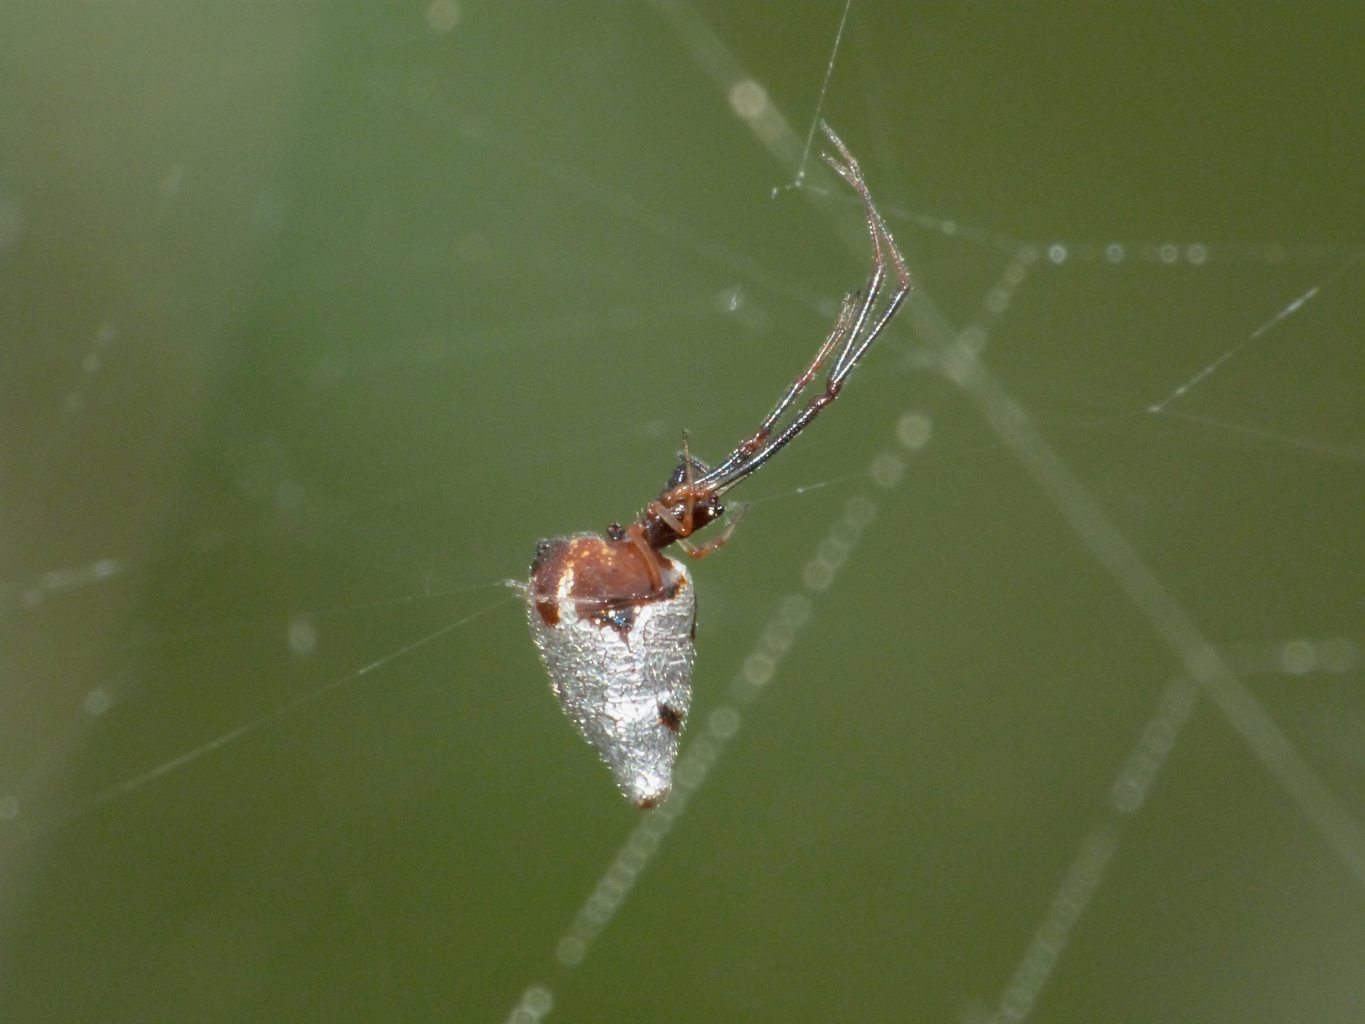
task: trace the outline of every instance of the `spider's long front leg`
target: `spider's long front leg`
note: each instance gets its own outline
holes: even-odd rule
[[[760,450],[767,441],[780,418],[809,386],[824,365],[832,351],[841,344],[845,344],[853,320],[857,293],[847,293],[844,297],[834,325],[812,361],[794,380],[763,421],[757,431],[738,446],[718,465],[704,474],[703,481],[722,479],[735,467]]]
[[[763,422],[756,436],[766,440],[779,419],[792,404],[807,388],[822,368],[830,353],[840,344],[845,344],[855,322],[854,308],[859,293],[851,292],[844,295],[834,326],[809,366],[797,377]],[[754,445],[751,441],[740,447],[747,448],[749,453],[761,446],[761,441]]]
[[[911,285],[907,266],[871,196],[856,160],[838,135],[822,122],[823,130],[838,152],[838,158],[825,154],[823,159],[857,192],[863,204],[872,250],[872,268],[859,302],[856,294],[845,297],[834,325],[810,366],[792,383],[754,435],[744,441],[714,469],[705,474],[700,481],[718,495],[748,476],[794,439],[839,393],[842,385],[905,300]],[[823,391],[815,396],[774,436],[778,423],[838,348]],[[896,287],[884,311],[875,313],[888,277],[888,257],[896,275]]]
[[[825,122],[820,126],[839,152],[842,162],[826,154],[822,157],[858,194],[862,201],[873,247],[874,268],[867,287],[867,299],[847,347],[840,353],[830,374],[830,384],[837,386],[846,378],[900,307],[911,287],[908,268],[873,200],[858,163],[842,140]],[[888,254],[896,274],[897,286],[886,308],[862,338],[858,338],[885,282]]]

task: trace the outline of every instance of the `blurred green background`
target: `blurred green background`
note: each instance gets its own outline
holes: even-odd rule
[[[1357,1022],[1365,1012],[1365,570],[1365,199],[1365,11],[1360,5],[854,4],[819,108],[841,4],[41,3],[0,6],[0,370],[4,529],[0,533],[0,1018],[7,1022],[394,1021],[566,1021],[1096,1020]],[[856,203],[813,164],[804,190],[790,184],[817,108],[851,144],[913,267],[916,299],[818,426],[736,494],[755,503],[727,550],[697,567],[701,619],[686,791],[652,820],[629,807],[552,701],[518,606],[499,581],[524,575],[537,538],[632,516],[668,478],[681,430],[711,459],[743,438],[824,336],[841,292],[862,282],[868,259]],[[1147,409],[1222,359],[1158,414]]]

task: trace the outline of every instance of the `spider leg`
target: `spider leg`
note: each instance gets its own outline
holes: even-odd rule
[[[858,293],[850,292],[844,296],[833,327],[811,363],[794,381],[763,422],[756,436],[766,439],[781,416],[810,384],[823,366],[830,353],[841,343],[847,348],[847,340],[853,336],[854,304],[858,298]],[[755,451],[761,442],[751,445]]]
[[[858,163],[841,139],[824,121],[820,124],[839,156],[822,155],[828,165],[856,191],[862,201],[873,252],[873,266],[859,302],[857,293],[846,295],[834,325],[809,367],[795,379],[755,433],[740,445],[715,468],[705,473],[696,483],[718,495],[751,474],[796,437],[838,395],[842,385],[901,306],[911,286],[908,268],[869,192]],[[777,423],[803,393],[835,350],[838,348],[823,391],[814,397],[773,437]],[[873,316],[886,282],[888,255],[896,278],[896,286],[884,310]]]
[[[833,327],[811,363],[793,382],[766,417],[755,434],[742,443],[719,465],[705,472],[702,480],[722,478],[737,465],[763,447],[778,421],[815,378],[833,350],[840,345],[847,346],[859,294],[851,292],[845,295]]]
[[[685,539],[680,539],[678,543],[684,552],[691,558],[698,559],[706,557],[728,543],[735,530],[749,506],[748,503],[736,503],[730,507],[728,517],[723,530],[717,537],[699,545]]]
[[[842,163],[825,153],[822,158],[858,193],[862,201],[874,249],[874,271],[867,288],[868,292],[879,291],[885,280],[886,268],[885,256],[889,254],[897,279],[897,287],[888,305],[856,347],[853,338],[837,360],[830,376],[831,383],[841,384],[900,307],[911,286],[908,268],[873,200],[858,163],[842,140],[827,123],[821,121],[822,130],[839,152]],[[855,337],[864,324],[860,321]]]

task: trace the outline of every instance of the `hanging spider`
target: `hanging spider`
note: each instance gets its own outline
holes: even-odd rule
[[[696,606],[691,578],[685,566],[662,552],[676,542],[689,557],[702,558],[727,542],[735,526],[734,516],[719,537],[697,546],[689,538],[724,514],[721,496],[776,455],[837,398],[845,381],[900,307],[911,286],[907,266],[873,200],[856,160],[836,133],[822,122],[821,127],[839,155],[822,157],[860,196],[872,245],[872,272],[862,291],[845,295],[831,331],[807,368],[797,376],[755,432],[712,468],[691,455],[685,435],[678,463],[660,495],[630,524],[611,523],[605,534],[582,533],[539,541],[527,591],[531,631],[561,706],[613,772],[624,795],[642,809],[657,806],[670,792],[679,736],[690,705]],[[828,362],[824,388],[790,416],[793,406]],[[886,306],[876,311],[887,283],[888,266],[894,278]]]

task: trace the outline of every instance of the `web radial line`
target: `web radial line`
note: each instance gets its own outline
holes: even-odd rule
[[[1158,413],[1165,412],[1168,405],[1186,394],[1216,372],[1226,363],[1277,325],[1296,313],[1320,293],[1320,285],[1314,285],[1282,307],[1273,315],[1236,344],[1218,356],[1177,387],[1163,399],[1149,407],[1149,412]]]
[[[1286,451],[1296,451],[1330,462],[1341,462],[1365,466],[1365,452],[1342,445],[1337,445],[1300,438],[1258,426],[1239,423],[1167,408],[1163,408],[1160,413],[1163,417],[1196,424],[1203,427],[1277,446]]]
[[[389,653],[303,693],[236,727],[156,765],[106,788],[80,801],[71,809],[11,839],[14,845],[30,844],[53,835],[87,815],[236,742],[348,685],[355,683],[382,667],[430,644],[513,600],[507,597],[449,623]],[[0,846],[0,852],[8,851],[9,846]]]
[[[1003,991],[996,1010],[989,1018],[990,1024],[1018,1024],[1027,1020],[1068,944],[1071,935],[1101,883],[1121,839],[1124,818],[1138,813],[1194,708],[1200,692],[1195,683],[1183,672],[1167,685],[1156,712],[1143,728],[1138,740],[1110,787],[1108,816],[1085,835],[1072,862]]]
[[[1027,1019],[1068,942],[1071,933],[1098,889],[1119,842],[1119,831],[1112,821],[1087,834],[1003,993],[997,1010],[989,1018],[990,1024],[1019,1024]]]
[[[926,299],[911,305],[921,332],[935,342],[943,354],[948,373],[976,403],[988,422],[1062,514],[1098,562],[1103,564],[1192,678],[1202,687],[1243,741],[1341,859],[1357,884],[1365,890],[1365,833],[1360,822],[1327,789],[1213,644],[1204,636],[1189,613],[1164,586],[1138,552],[1104,514],[1099,505],[1033,425],[1023,409],[977,359],[953,344],[951,329]]]
[[[1362,259],[1363,252],[1356,252],[1324,278],[1284,305],[1241,340],[1218,356],[1177,387],[1162,400],[1150,406],[1148,411],[1154,413],[1164,413],[1172,402],[1186,396],[1189,392],[1215,373],[1226,363],[1282,322],[1301,311],[1305,305],[1316,298],[1323,288],[1331,284]]]
[[[707,75],[717,83],[727,97],[733,96],[737,87],[752,83],[754,79],[691,3],[669,0],[654,0],[652,7],[677,34],[686,52]],[[802,143],[780,110],[766,100],[762,103],[749,106],[740,115],[774,156],[785,171],[802,165]],[[832,184],[834,174],[818,162],[810,165],[827,176],[826,180]]]
[[[842,40],[850,9],[852,5],[852,0],[845,0],[835,37],[816,101],[815,114],[808,130],[802,155],[793,184],[800,185],[804,180],[806,167],[817,128],[823,109],[824,102]]]

